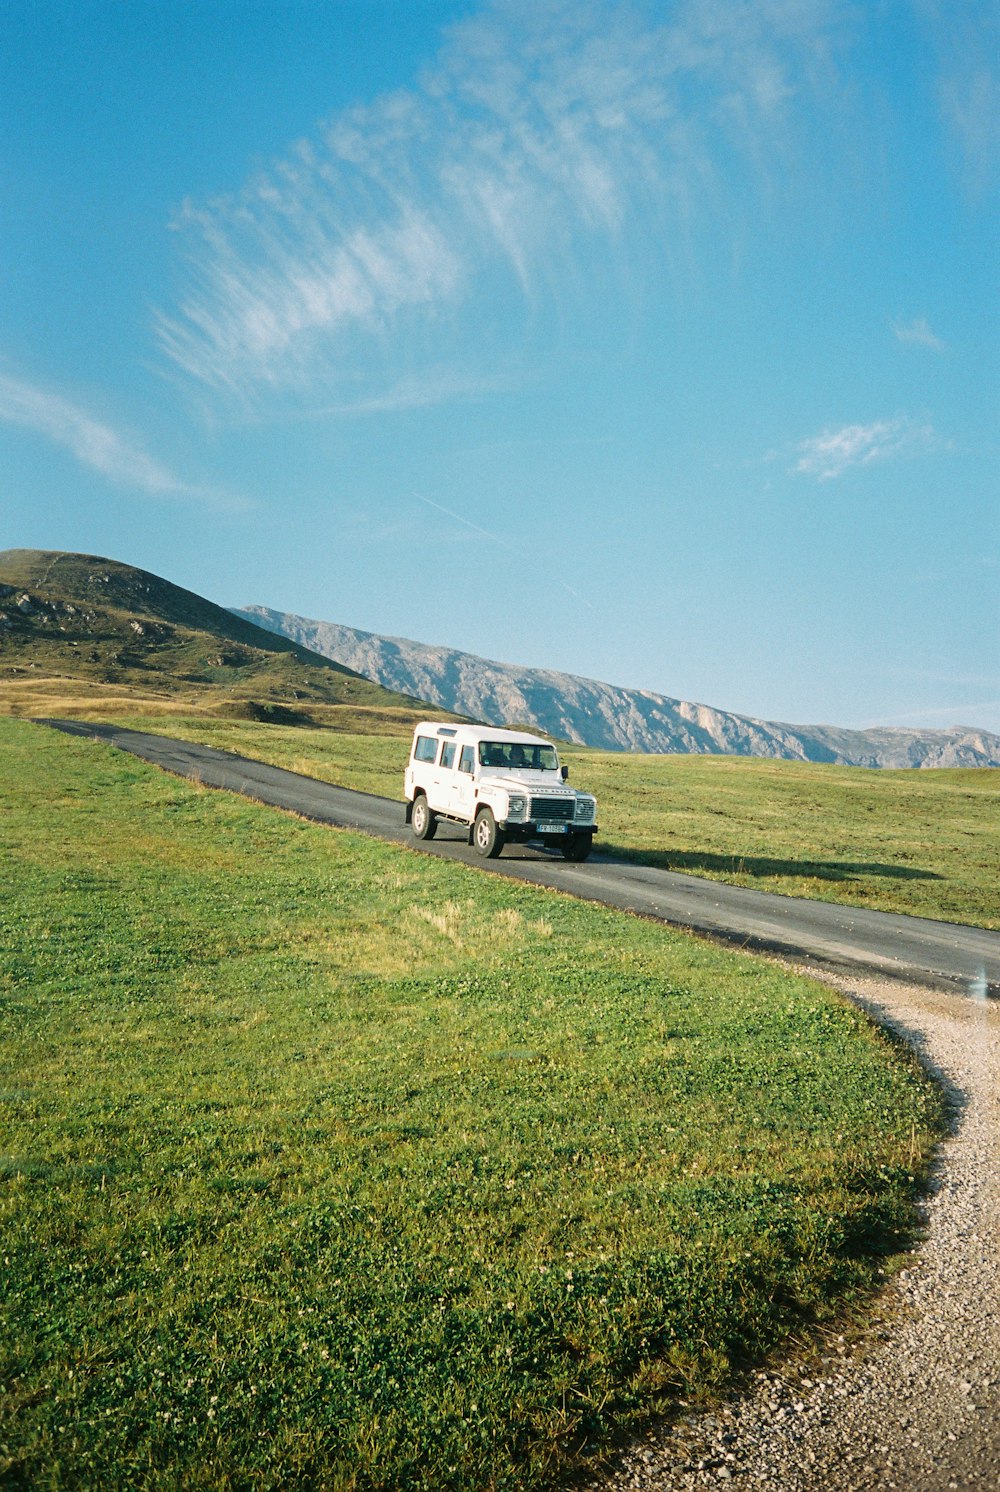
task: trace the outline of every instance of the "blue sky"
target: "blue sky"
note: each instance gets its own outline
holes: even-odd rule
[[[446,3],[442,0],[5,0],[0,51],[0,546],[85,550],[140,565],[228,605],[253,603],[799,723],[1000,726],[999,260],[1000,0],[702,0]]]

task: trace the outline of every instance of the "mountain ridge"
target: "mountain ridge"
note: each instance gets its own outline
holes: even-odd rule
[[[554,670],[522,667],[404,638],[386,636],[259,606],[235,608],[235,614],[337,661],[389,689],[424,699],[440,708],[495,724],[518,722],[585,746],[618,751],[746,755],[886,768],[1000,766],[1000,736],[973,728],[957,727],[935,731],[886,726],[859,730],[827,725],[800,725],[764,720],[644,690],[626,688]]]

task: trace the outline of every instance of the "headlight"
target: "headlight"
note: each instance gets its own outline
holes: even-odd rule
[[[522,796],[511,796],[508,800],[508,817],[523,817],[526,811],[526,799]]]
[[[577,798],[575,805],[574,818],[578,821],[588,821],[593,820],[595,814],[596,802],[593,798]]]

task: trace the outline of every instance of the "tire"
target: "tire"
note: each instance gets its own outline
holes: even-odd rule
[[[437,817],[430,811],[425,794],[421,793],[414,798],[411,813],[411,829],[415,838],[422,840],[430,840],[435,836],[438,826]]]
[[[562,847],[563,856],[569,861],[582,862],[588,858],[592,845],[592,836],[588,834],[570,834]]]
[[[489,808],[482,808],[477,814],[473,825],[472,841],[477,854],[484,858],[495,858],[501,853],[504,843],[504,834],[497,824],[493,814]]]

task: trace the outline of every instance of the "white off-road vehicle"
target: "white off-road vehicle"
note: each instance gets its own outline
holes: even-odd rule
[[[560,849],[567,860],[582,861],[588,857],[596,829],[596,798],[567,786],[568,768],[560,766],[555,746],[541,738],[521,732],[489,727],[423,722],[416,727],[404,781],[407,819],[416,838],[432,839],[441,818],[468,827],[472,845],[482,857],[497,857],[507,841],[536,841]]]

